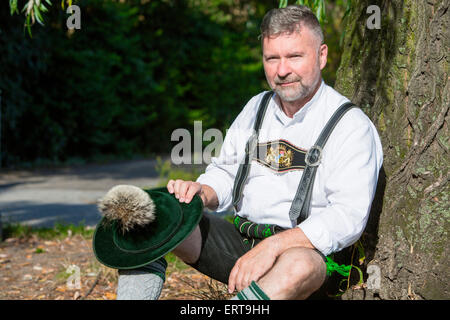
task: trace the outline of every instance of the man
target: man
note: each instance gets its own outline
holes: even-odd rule
[[[237,298],[304,299],[320,288],[326,279],[325,256],[349,246],[359,238],[366,224],[382,161],[382,149],[376,129],[360,109],[354,108],[347,112],[337,124],[324,147],[313,188],[309,217],[300,223],[289,218],[289,211],[305,167],[294,165],[295,157],[311,148],[325,125],[337,108],[349,100],[322,82],[321,73],[327,62],[327,45],[323,43],[323,36],[319,23],[313,13],[306,6],[289,6],[282,9],[272,9],[264,18],[261,27],[263,62],[266,78],[275,95],[271,99],[265,113],[259,134],[258,146],[269,146],[268,152],[253,159],[242,193],[242,199],[236,208],[236,216],[248,220],[250,225],[276,225],[279,231],[265,239],[254,239],[250,233],[242,234],[235,226],[212,214],[204,214],[199,224],[188,238],[172,252],[198,270],[227,284],[230,293],[237,291]],[[252,132],[259,104],[264,92],[251,99],[230,127],[219,155],[196,181],[170,180],[166,188],[182,203],[189,203],[196,194],[200,195],[205,207],[222,212],[231,206],[234,181],[239,167],[245,155],[246,143]]]

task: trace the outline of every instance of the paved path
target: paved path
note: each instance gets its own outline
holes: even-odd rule
[[[56,222],[61,222],[78,224],[83,221],[85,225],[94,226],[100,218],[95,202],[101,197],[112,187],[119,184],[130,184],[140,187],[155,187],[158,182],[158,175],[155,169],[156,160],[137,160],[103,165],[88,165],[71,168],[64,168],[49,170],[25,171],[14,171],[0,172],[0,212],[3,223],[12,222],[19,222],[25,225],[51,227]]]

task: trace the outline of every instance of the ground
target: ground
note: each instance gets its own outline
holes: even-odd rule
[[[9,238],[0,243],[0,300],[112,300],[116,299],[117,275],[116,270],[105,267],[96,260],[92,251],[91,239],[76,235],[60,239],[45,240],[33,235],[27,238]],[[227,299],[225,286],[201,274],[176,258],[169,266],[167,272],[167,278],[160,299],[166,300],[173,299],[191,299],[195,300],[204,299]],[[71,281],[73,277],[67,270],[71,264],[80,268],[80,285],[78,289],[75,282]]]
[[[7,170],[0,173],[0,230],[3,221],[3,233],[6,238],[6,229],[9,223],[36,228],[53,227],[56,223],[80,225],[90,228],[94,228],[100,218],[96,203],[111,187],[121,184],[129,184],[141,187],[155,187],[163,181],[170,170],[171,175],[193,178],[192,168],[170,168],[170,162],[162,162],[164,169],[157,170],[158,159],[142,159],[99,164],[91,164],[56,168],[28,170]],[[99,299],[116,299],[117,272],[102,265],[96,260],[92,251],[91,238],[76,233],[68,234],[66,228],[63,236],[44,238],[32,233],[24,237],[9,236],[2,242],[0,237],[0,300],[24,299],[29,300],[47,299],[51,300],[82,299],[92,300]],[[219,283],[201,274],[172,256],[167,272],[167,278],[160,299],[223,299],[227,297],[225,287]],[[78,265],[80,272],[80,288],[67,286],[67,281],[72,275],[66,272],[70,265]]]

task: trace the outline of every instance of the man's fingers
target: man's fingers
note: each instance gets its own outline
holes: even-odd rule
[[[186,202],[184,203],[190,203],[195,194],[199,193],[201,190],[201,185],[200,183],[192,182],[189,187],[186,193],[184,201]]]
[[[186,194],[189,187],[191,186],[192,182],[190,181],[182,181],[184,182],[180,184],[179,193],[179,200],[180,202],[184,202],[186,198]]]
[[[196,182],[190,181],[186,181],[179,179],[175,180],[169,180],[167,187],[168,191],[174,195],[180,202],[184,202],[189,203],[193,197],[196,193],[200,193],[201,189],[201,184]]]
[[[235,265],[230,273],[228,284],[228,291],[229,293],[233,293],[235,289],[236,277],[239,271],[239,267],[236,263]]]
[[[241,257],[236,263],[231,272],[229,277],[228,284],[228,292],[233,294],[234,290],[240,291],[246,288],[250,285],[252,281],[258,281],[262,273],[254,265],[246,263],[246,260]]]
[[[246,286],[246,280],[248,276],[246,270],[240,270],[242,271],[238,273],[236,277],[235,286],[238,291],[239,291],[243,290]]]
[[[180,179],[176,179],[178,180],[175,180],[174,187],[174,194],[177,199],[179,199],[180,195],[180,188],[184,181]]]
[[[170,193],[174,193],[174,185],[175,181],[171,179],[171,180],[168,181],[167,188],[169,192]]]

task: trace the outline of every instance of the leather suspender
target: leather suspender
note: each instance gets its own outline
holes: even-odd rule
[[[320,164],[321,156],[323,148],[331,133],[338,122],[347,111],[356,106],[352,102],[347,102],[340,106],[331,117],[325,126],[315,144],[309,150],[305,158],[306,165],[300,182],[289,212],[289,216],[291,220],[297,220],[297,225],[308,217],[314,180],[318,165]],[[260,103],[254,126],[253,132],[246,145],[244,162],[240,164],[234,183],[233,192],[233,207],[237,213],[237,206],[242,197],[242,190],[249,173],[251,161],[253,157],[258,140],[258,136],[267,107],[274,92],[270,91],[264,95]]]
[[[244,162],[240,164],[234,183],[233,191],[232,195],[233,203],[232,201],[235,212],[237,212],[237,205],[240,201],[242,197],[242,191],[250,169],[250,165],[257,145],[259,132],[262,124],[267,107],[269,104],[270,100],[274,93],[273,91],[270,91],[265,94],[261,100],[259,107],[254,125],[253,132],[248,141],[247,141],[245,153]]]
[[[347,111],[356,106],[352,102],[347,102],[340,106],[331,117],[323,129],[316,142],[309,150],[305,158],[306,165],[300,182],[289,212],[289,216],[291,220],[297,220],[297,225],[303,221],[308,217],[314,180],[317,168],[320,163],[323,148],[331,133],[338,122]]]

